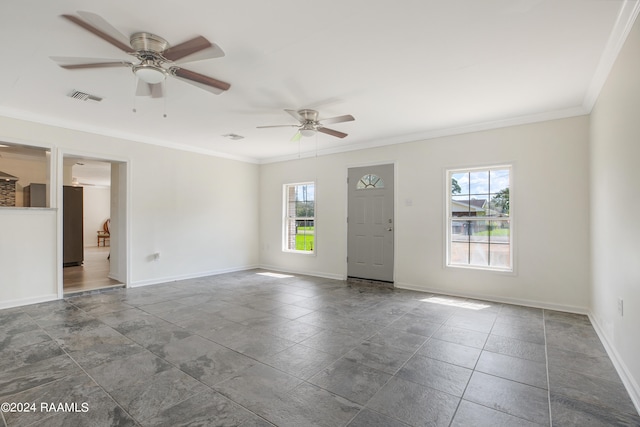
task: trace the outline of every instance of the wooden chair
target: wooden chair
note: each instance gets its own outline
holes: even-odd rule
[[[109,231],[110,223],[110,219],[108,219],[103,223],[102,230],[97,231],[97,239],[98,247],[99,247],[102,240],[102,246],[106,246],[106,240],[111,238],[110,237],[110,229]]]

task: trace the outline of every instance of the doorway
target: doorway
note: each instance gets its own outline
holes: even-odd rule
[[[394,271],[394,164],[389,164],[372,166],[348,168],[348,210],[347,277],[351,278],[393,283]]]
[[[63,179],[62,222],[63,252],[62,291],[64,295],[113,287],[124,287],[126,282],[126,272],[124,232],[126,211],[126,163],[78,156],[67,155],[63,156]],[[81,194],[79,227],[68,227],[69,219],[74,216],[72,209],[76,209],[64,199],[71,189]],[[81,255],[72,262],[68,263],[67,251],[71,240],[80,246]],[[70,237],[68,231],[77,228],[74,236]]]

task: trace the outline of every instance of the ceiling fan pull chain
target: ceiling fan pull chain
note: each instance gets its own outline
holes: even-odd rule
[[[166,80],[161,83],[163,88],[163,97],[164,109],[163,118],[167,118],[167,93],[168,95],[167,88],[168,84],[167,86]]]

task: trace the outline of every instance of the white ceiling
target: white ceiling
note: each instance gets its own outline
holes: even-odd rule
[[[198,0],[111,1],[85,0],[3,0],[0,5],[0,115],[262,163],[318,152],[323,153],[416,140],[435,136],[588,113],[638,11],[638,0],[423,0],[373,1],[246,0],[224,1]],[[200,34],[221,47],[227,56],[186,64],[182,67],[231,83],[230,90],[218,96],[176,79],[167,80],[164,99],[134,97],[134,76],[128,68],[66,70],[57,66],[49,56],[132,59],[117,48],[59,16],[81,10],[97,13],[127,36],[137,31],[152,31],[176,45]],[[357,120],[328,126],[349,134],[344,140],[322,134],[290,143],[295,128],[255,129],[262,125],[296,123],[283,109],[316,108],[324,118],[351,113]],[[102,102],[80,101],[67,96],[74,88],[103,98]],[[235,141],[221,136],[232,132],[246,138]]]

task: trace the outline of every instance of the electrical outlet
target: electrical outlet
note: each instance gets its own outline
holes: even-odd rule
[[[624,311],[623,300],[622,298],[618,298],[618,312],[621,317],[623,316]]]

